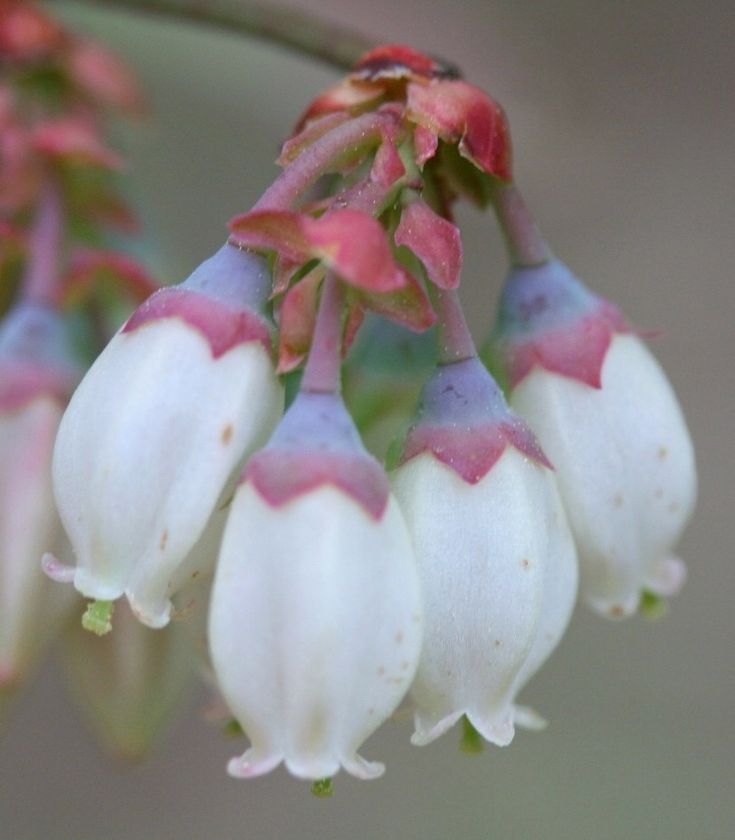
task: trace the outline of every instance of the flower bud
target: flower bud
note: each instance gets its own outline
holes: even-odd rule
[[[178,287],[160,290],[138,309],[101,354],[79,386],[62,421],[54,457],[54,484],[59,510],[78,559],[73,577],[76,588],[88,597],[110,602],[125,593],[136,615],[147,625],[159,628],[168,622],[178,569],[200,537],[230,477],[246,455],[265,439],[282,408],[283,394],[271,361],[269,330],[260,308],[268,293],[268,278],[262,259],[227,244]]]
[[[441,735],[464,715],[483,737],[500,746],[508,744],[514,735],[515,694],[550,653],[567,625],[576,591],[575,553],[551,471],[529,428],[507,409],[502,393],[476,357],[439,367],[424,389],[419,418],[408,434],[402,463],[393,475],[393,485],[415,545],[425,600],[425,638],[419,666],[411,694],[415,707],[415,744],[423,746]]]
[[[373,778],[383,773],[383,765],[368,762],[356,753],[360,745],[394,711],[410,685],[419,655],[421,628],[419,587],[409,535],[380,465],[364,450],[355,428],[340,399],[332,394],[300,394],[266,447],[249,462],[232,505],[217,568],[210,610],[210,642],[213,665],[224,697],[252,742],[249,749],[227,767],[232,776],[249,777],[267,773],[283,760],[292,775],[315,780],[331,776],[341,767],[359,778]]]
[[[115,631],[102,639],[85,631],[79,622],[71,622],[62,639],[62,656],[70,691],[103,748],[112,755],[130,761],[137,761],[144,757],[161,731],[172,718],[187,689],[193,688],[195,670],[193,663],[191,638],[182,622],[174,621],[161,632],[141,626],[126,603],[122,603],[115,612]]]
[[[556,468],[562,496],[580,554],[582,595],[588,604],[606,617],[624,617],[637,611],[644,590],[663,597],[676,593],[685,579],[685,567],[672,552],[693,509],[696,495],[696,477],[692,444],[676,397],[660,366],[613,305],[593,295],[561,263],[554,261],[537,266],[513,269],[503,294],[500,318],[492,338],[493,348],[508,375],[512,405],[528,420]]]
[[[78,371],[72,360],[63,322],[55,312],[42,306],[26,303],[12,310],[0,327],[0,693],[18,686],[32,668],[45,645],[57,631],[60,622],[72,604],[71,593],[59,592],[42,573],[39,561],[42,554],[50,550],[62,554],[68,550],[53,498],[51,478],[51,459],[54,441],[65,403],[78,377]]]

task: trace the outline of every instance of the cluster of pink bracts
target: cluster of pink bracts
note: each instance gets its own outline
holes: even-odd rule
[[[103,625],[111,618],[110,603],[124,597],[141,623],[161,629],[193,602],[209,599],[207,631],[211,668],[222,696],[252,745],[228,766],[233,776],[259,776],[283,762],[298,777],[322,780],[343,768],[359,778],[374,778],[384,769],[358,755],[359,746],[407,699],[415,715],[414,744],[430,743],[463,717],[490,743],[507,745],[517,725],[538,729],[545,722],[534,710],[516,704],[517,695],[558,645],[578,595],[604,616],[625,617],[647,600],[672,595],[683,582],[684,566],[671,552],[695,504],[696,484],[692,447],[678,404],[659,366],[616,307],[591,293],[548,251],[511,180],[509,131],[502,110],[480,90],[447,74],[440,64],[407,48],[385,47],[368,54],[346,80],[313,102],[281,154],[282,173],[250,212],[231,221],[229,241],[180,285],[159,290],[119,330],[80,382],[59,425],[53,457],[54,497],[72,552],[40,545],[37,526],[25,562],[33,564],[45,549],[44,570],[57,581],[72,581]],[[31,333],[10,314],[0,332],[0,359],[16,372],[16,399],[0,404],[0,458],[26,451],[44,475],[24,510],[54,518],[46,470],[68,369],[57,365],[72,354],[49,348],[62,318],[48,311],[49,330]],[[341,393],[343,363],[360,368],[358,349],[383,344],[395,382],[404,374],[405,348],[433,326],[419,405],[384,466],[366,447]],[[494,207],[508,243],[512,266],[481,362],[457,300],[463,246],[450,207],[460,195]],[[379,414],[381,393],[361,393],[363,429]]]

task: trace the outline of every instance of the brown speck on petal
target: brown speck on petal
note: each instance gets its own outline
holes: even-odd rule
[[[664,446],[662,446],[658,449],[657,456],[658,459],[664,461],[668,456],[668,449]]]
[[[232,441],[234,431],[233,426],[230,422],[223,428],[221,435],[221,440],[223,445],[226,446]]]
[[[162,534],[160,539],[159,546],[160,551],[164,551],[166,547],[168,541],[169,533],[168,529],[165,529]]]
[[[395,642],[399,644],[403,642],[404,636],[403,632],[402,631],[398,631],[395,635]]]
[[[522,558],[520,562],[521,565],[524,570],[526,570],[530,569],[531,564],[529,559],[527,558]]]
[[[615,509],[620,509],[623,505],[624,500],[622,494],[616,494],[613,500],[612,504]]]

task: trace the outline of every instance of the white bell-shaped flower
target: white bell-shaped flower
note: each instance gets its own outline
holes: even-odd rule
[[[210,609],[210,643],[213,666],[224,698],[251,741],[251,747],[228,765],[231,776],[248,777],[266,773],[283,761],[291,773],[306,780],[330,777],[342,767],[359,778],[373,778],[383,773],[383,765],[366,761],[356,752],[363,741],[391,715],[411,684],[419,655],[422,625],[419,585],[410,539],[398,505],[390,494],[387,479],[379,464],[362,448],[356,429],[339,398],[330,394],[300,394],[266,448],[250,461],[232,505],[217,567]]]
[[[508,744],[514,735],[515,695],[559,641],[569,619],[576,591],[576,561],[573,543],[560,504],[553,474],[527,425],[509,411],[499,389],[476,357],[438,368],[424,389],[419,418],[408,434],[402,463],[393,474],[393,487],[409,526],[420,570],[425,608],[425,635],[420,663],[410,695],[415,705],[415,744],[426,744],[440,736],[464,715],[483,737],[500,746]],[[549,589],[549,582],[557,578],[558,586]]]
[[[79,376],[78,368],[73,363],[62,320],[55,311],[36,304],[24,303],[13,309],[0,328],[0,695],[19,686],[37,661],[46,643],[58,632],[59,624],[72,605],[72,593],[60,591],[43,574],[38,560],[45,551],[68,553],[68,547],[53,499],[51,473],[51,461],[54,441],[65,404]]]
[[[538,267],[514,269],[504,290],[501,319],[495,333],[495,348],[510,377],[512,406],[528,420],[556,469],[562,497],[580,554],[581,589],[584,600],[599,613],[612,618],[625,617],[637,611],[643,591],[666,597],[676,593],[685,579],[685,566],[672,552],[693,510],[696,497],[696,476],[693,447],[679,404],[661,367],[613,306],[589,293],[560,263],[554,261]]]
[[[613,339],[604,360],[600,390],[544,369],[536,369],[513,391],[512,404],[532,424],[557,469],[560,488],[580,552],[583,597],[590,606],[608,617],[624,617],[637,611],[643,590],[664,597],[676,594],[685,580],[686,568],[673,551],[693,510],[696,497],[696,476],[692,443],[676,398],[660,366],[639,338],[618,333]]]
[[[171,609],[170,597],[182,582],[176,572],[200,537],[230,478],[245,456],[266,439],[282,410],[283,394],[271,360],[269,330],[260,308],[268,293],[269,280],[263,259],[227,244],[178,287],[162,289],[141,306],[100,355],[76,391],[61,424],[54,457],[54,485],[60,513],[76,554],[77,565],[73,573],[51,563],[49,571],[61,579],[73,577],[76,588],[90,598],[108,601],[126,594],[136,615],[149,626],[160,627],[168,622]]]

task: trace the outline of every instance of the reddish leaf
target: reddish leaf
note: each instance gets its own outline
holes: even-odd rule
[[[485,173],[507,180],[511,180],[511,152],[509,128],[502,108],[478,88],[461,81],[436,81],[426,85],[409,83],[407,93],[407,111],[409,119],[434,132],[447,143],[458,144],[459,152]]]
[[[90,123],[72,116],[46,121],[38,125],[33,132],[33,145],[39,151],[55,159],[112,169],[118,169],[123,165],[120,157],[103,145],[95,129]]]
[[[354,341],[365,318],[366,313],[364,307],[357,301],[353,301],[348,302],[347,315],[344,328],[343,337],[343,356],[346,356]]]
[[[273,281],[271,298],[275,297],[282,294],[287,291],[295,274],[297,273],[303,263],[300,261],[293,261],[278,255],[276,258],[273,270]]]
[[[313,248],[313,255],[323,259],[347,284],[373,292],[388,292],[397,291],[405,285],[400,270],[394,261],[385,231],[371,215],[355,210],[345,209],[332,212],[316,220],[304,218],[305,228]]]
[[[415,78],[433,78],[442,71],[441,66],[428,56],[405,45],[382,45],[370,51],[359,60],[353,72],[354,77],[362,79],[375,80],[385,78],[392,79]]]
[[[285,374],[297,368],[306,357],[310,347],[317,317],[319,287],[325,275],[324,268],[317,268],[309,273],[292,287],[285,296],[280,312],[280,337],[278,373]]]
[[[89,96],[103,105],[121,109],[130,113],[140,113],[143,109],[142,98],[134,77],[123,62],[107,49],[92,41],[77,41],[71,47],[66,57],[68,73],[76,84]]]
[[[419,168],[423,168],[426,162],[434,157],[437,151],[439,139],[438,135],[433,131],[420,125],[416,125],[414,131],[414,138],[415,160]]]
[[[70,268],[64,279],[64,297],[66,304],[76,303],[88,297],[96,285],[106,282],[115,284],[128,292],[136,302],[145,301],[151,294],[159,289],[159,285],[139,262],[126,254],[110,251],[85,250],[76,252],[72,259]]]
[[[284,259],[296,265],[301,264],[312,256],[312,246],[305,229],[305,216],[291,211],[265,210],[260,211],[256,210],[233,218],[229,223],[229,227],[237,244],[255,249],[274,250]]]
[[[367,213],[350,209],[332,211],[317,220],[291,211],[255,211],[236,218],[229,224],[237,244],[249,247],[276,250],[281,257],[296,263],[303,263],[310,259],[320,259],[348,284],[374,292],[389,292],[401,289],[405,283],[395,262],[385,233],[379,223]]]
[[[347,79],[328,89],[313,101],[298,121],[294,133],[298,133],[313,120],[335,112],[346,111],[353,115],[357,113],[371,105],[377,105],[377,101],[384,95],[384,86],[374,83],[352,79]]]
[[[434,325],[437,319],[428,297],[422,285],[411,275],[406,270],[401,270],[404,285],[401,289],[388,293],[360,293],[358,298],[366,307],[414,332],[422,332]]]
[[[66,37],[62,28],[48,15],[26,2],[8,2],[4,0],[0,15],[0,54],[3,58],[25,60],[37,58],[53,51],[63,44]]]
[[[397,138],[398,134],[395,123],[385,123],[382,142],[375,155],[371,172],[371,179],[385,186],[390,186],[405,174],[405,168],[398,152],[397,145]]]
[[[394,237],[396,244],[406,246],[421,260],[431,281],[441,289],[454,289],[459,285],[463,254],[460,231],[455,225],[436,214],[423,201],[416,201],[404,209],[401,220]]]

